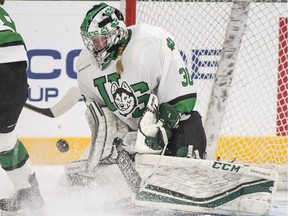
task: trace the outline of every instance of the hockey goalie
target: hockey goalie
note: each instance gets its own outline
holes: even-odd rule
[[[88,11],[80,27],[82,37],[85,47],[80,54],[76,65],[78,84],[87,106],[86,117],[91,130],[91,142],[79,161],[73,161],[66,165],[66,174],[72,185],[76,183],[87,184],[94,181],[97,176],[97,170],[117,164],[131,189],[134,205],[145,206],[151,206],[182,211],[215,213],[231,215],[266,215],[272,207],[277,181],[277,172],[226,162],[205,160],[206,142],[206,137],[200,114],[194,110],[197,95],[195,87],[172,36],[164,30],[144,23],[127,28],[123,16],[120,11],[104,3],[100,3]]]

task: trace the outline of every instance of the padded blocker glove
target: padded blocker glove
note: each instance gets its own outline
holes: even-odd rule
[[[172,129],[176,127],[178,124],[180,117],[178,113],[173,106],[167,103],[161,104],[159,111],[158,99],[156,95],[151,94],[144,113],[139,123],[137,134],[137,137],[135,145],[135,152],[141,153],[160,154],[167,143],[168,145],[168,140],[172,135]]]

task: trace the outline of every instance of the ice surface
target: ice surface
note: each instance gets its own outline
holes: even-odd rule
[[[28,215],[31,216],[113,216],[151,215],[156,216],[189,215],[184,213],[175,212],[167,210],[156,210],[144,208],[136,208],[130,205],[129,202],[125,202],[126,198],[131,194],[130,190],[121,175],[117,167],[113,167],[108,177],[104,171],[101,176],[102,182],[86,187],[75,186],[73,187],[67,187],[63,186],[64,180],[63,182],[64,165],[58,165],[49,166],[45,165],[33,165],[34,169],[36,173],[42,194],[45,200],[45,207],[39,212]],[[277,195],[273,210],[270,215],[273,216],[288,216],[288,196],[287,191],[280,191]],[[14,191],[13,186],[3,170],[0,170],[0,198],[6,198]],[[207,216],[210,214],[204,214]]]

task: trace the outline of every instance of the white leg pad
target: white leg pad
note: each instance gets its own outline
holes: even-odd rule
[[[81,160],[74,163],[75,162],[66,165],[66,173],[77,172],[82,169],[87,173],[91,173],[96,166],[101,162],[107,161],[113,164],[117,157],[117,151],[115,146],[113,146],[113,140],[117,137],[122,138],[129,131],[128,126],[116,117],[113,112],[106,107],[100,107],[96,102],[92,102],[88,107],[85,114],[91,131],[91,138],[90,143],[81,157]]]

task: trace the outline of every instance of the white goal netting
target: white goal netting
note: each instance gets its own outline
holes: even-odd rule
[[[152,0],[148,1],[136,0],[136,23],[147,23],[164,28],[173,35],[187,65],[198,91],[198,98],[196,109],[201,113],[208,138],[208,152],[216,157],[220,156],[222,160],[235,160],[242,163],[275,166],[280,172],[284,172],[287,180],[288,146],[288,45],[288,23],[287,0],[263,0],[251,1],[248,9],[242,13],[248,18],[237,23],[245,28],[238,42],[239,46],[236,53],[233,67],[223,72],[228,74],[228,87],[223,91],[220,100],[218,94],[214,95],[215,102],[210,109],[211,94],[216,75],[219,71],[219,65],[221,65],[224,41],[234,36],[229,35],[229,31],[233,31],[237,26],[227,31],[229,23],[234,20],[231,15],[233,4],[232,0],[206,0],[185,0],[181,1],[165,0]],[[213,120],[213,112],[215,116],[221,114],[222,116]],[[128,10],[126,20],[130,15]],[[132,4],[127,1],[128,7]],[[232,48],[236,45],[230,44]],[[125,6],[121,10],[125,11]],[[225,66],[229,67],[229,63]],[[218,87],[222,85],[218,83]]]

